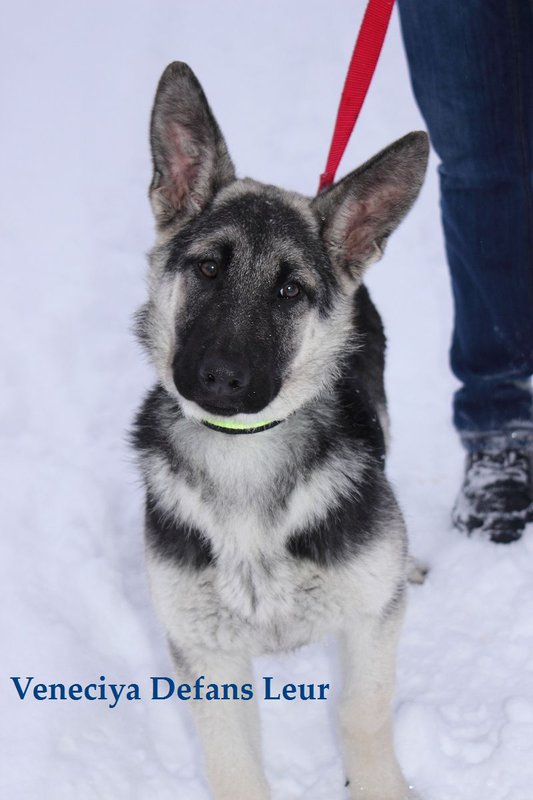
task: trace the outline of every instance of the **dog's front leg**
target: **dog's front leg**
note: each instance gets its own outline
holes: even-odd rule
[[[192,685],[202,675],[203,699],[193,700],[190,705],[202,744],[207,778],[214,800],[269,800],[270,794],[262,767],[258,710],[256,699],[205,699],[206,687],[210,684],[217,685],[222,696],[223,684],[234,684],[240,694],[242,685],[252,684],[252,672],[250,660],[246,658],[213,651],[192,658],[188,656],[182,657],[178,650],[171,646],[175,668],[181,679]],[[230,697],[233,690],[230,686]]]
[[[342,635],[342,649],[345,686],[340,711],[340,718],[346,770],[350,789],[350,796],[359,800],[404,800],[414,798],[400,770],[394,751],[392,721],[392,701],[395,678],[395,653],[403,609],[396,608],[383,617],[359,616],[350,618]]]

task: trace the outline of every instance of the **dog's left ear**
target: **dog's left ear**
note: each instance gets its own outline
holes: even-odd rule
[[[188,65],[182,62],[173,62],[165,70],[159,82],[152,113],[150,135],[154,171],[149,195],[159,231],[180,226],[202,210],[220,189],[235,180],[235,171],[222,135],[199,82]]]
[[[335,267],[358,283],[361,278],[364,268],[382,256],[387,239],[409,210],[418,195],[426,171],[429,149],[428,136],[423,132],[412,132],[394,143],[313,200],[312,205],[322,222],[321,232]]]

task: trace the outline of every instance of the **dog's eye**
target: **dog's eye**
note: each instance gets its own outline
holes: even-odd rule
[[[218,266],[216,262],[210,261],[204,261],[199,264],[199,269],[202,274],[206,277],[212,279],[216,277],[218,273]]]
[[[293,299],[297,297],[300,293],[301,289],[300,285],[294,281],[290,281],[280,288],[279,293],[279,297],[286,299]]]

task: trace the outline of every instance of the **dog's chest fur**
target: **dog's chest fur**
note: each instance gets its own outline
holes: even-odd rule
[[[232,436],[204,429],[201,425],[183,419],[166,430],[166,437],[149,435],[151,447],[141,455],[149,497],[154,498],[155,511],[147,520],[148,563],[155,601],[169,631],[176,630],[176,639],[182,642],[188,629],[195,640],[217,641],[222,648],[243,647],[258,653],[294,647],[323,635],[341,617],[346,598],[348,571],[352,594],[358,590],[354,588],[353,564],[329,566],[290,553],[290,543],[295,535],[316,537],[315,527],[345,504],[369,458],[339,444],[329,452],[300,453],[301,442],[310,440],[309,431],[293,425],[249,436]],[[174,538],[187,539],[200,550],[184,555],[163,547],[154,527],[166,525]],[[165,427],[165,414],[158,409],[158,425]],[[164,438],[166,447],[153,446]]]

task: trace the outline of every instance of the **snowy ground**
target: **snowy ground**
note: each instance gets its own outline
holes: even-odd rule
[[[156,81],[166,63],[177,58],[190,62],[203,83],[241,173],[312,194],[325,158],[337,101],[363,0],[269,2],[137,0],[38,3],[21,0],[6,7],[0,36],[2,101],[1,332],[2,567],[1,796],[15,800],[207,800],[199,753],[185,703],[121,702],[112,711],[105,703],[20,701],[8,676],[34,676],[40,682],[134,681],[146,685],[150,675],[168,674],[170,666],[162,635],[149,603],[142,562],[142,496],[124,433],[151,375],[130,334],[130,317],[144,296],[144,254],[153,232],[145,191],[149,180],[147,121]],[[390,335],[388,382],[394,437],[389,470],[408,519],[414,552],[428,560],[432,569],[425,586],[413,589],[398,661],[397,742],[403,768],[426,800],[530,800],[533,796],[533,531],[509,548],[464,540],[450,529],[449,512],[462,467],[462,455],[449,422],[449,404],[454,385],[446,363],[452,309],[438,218],[435,161],[421,199],[368,279]],[[342,771],[331,726],[332,704],[275,703],[264,707],[266,764],[275,800],[342,800]],[[343,168],[345,172],[390,141],[422,125],[411,95],[395,17],[376,79]],[[288,657],[260,661],[257,674],[273,674],[281,681],[338,681],[328,646],[317,646]]]

